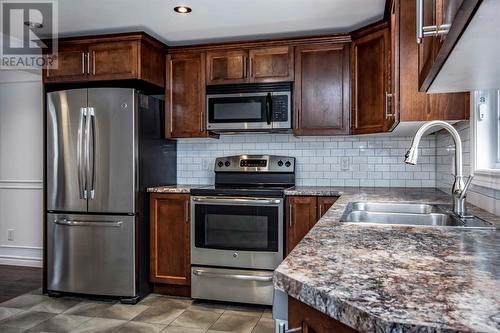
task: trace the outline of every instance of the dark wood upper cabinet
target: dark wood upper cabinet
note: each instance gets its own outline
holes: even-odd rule
[[[345,43],[334,43],[330,44],[306,45],[295,47],[295,75],[294,98],[294,135],[336,135],[349,134],[349,95],[350,91],[349,84],[349,45]]]
[[[150,227],[150,245],[151,249],[150,260],[150,278],[151,282],[179,285],[190,285],[190,220],[189,212],[190,198],[189,194],[166,194],[152,193],[150,199],[150,211],[151,216]]]
[[[85,82],[102,81],[139,80],[161,87],[166,83],[164,74],[165,64],[164,58],[166,51],[166,46],[143,33],[131,33],[129,34],[121,34],[81,37],[59,39],[59,45],[57,66],[50,66],[44,70],[43,81],[47,84],[81,83]]]
[[[416,4],[415,0],[394,0],[393,4],[397,13],[398,23],[394,29],[391,29],[391,33],[396,35],[397,41],[400,43],[396,49],[390,51],[397,52],[398,66],[399,71],[397,79],[399,83],[399,92],[397,96],[397,111],[399,114],[400,121],[419,121],[442,120],[464,120],[469,118],[470,108],[469,93],[461,93],[427,94],[419,91],[419,74],[425,66],[423,65],[424,53],[431,58],[435,51],[430,45],[426,50],[426,43],[430,43],[433,39],[429,37],[423,39],[424,43],[419,46],[416,41]],[[434,3],[434,1],[427,0],[424,5],[424,9],[433,7],[425,5]],[[434,16],[429,13],[423,18],[427,21],[427,16]]]
[[[418,81],[420,91],[428,91],[438,73],[461,36],[480,4],[481,0],[423,0],[423,13],[417,13],[416,9],[414,13],[422,18],[422,29],[430,34],[423,37],[418,45],[418,66],[419,70]]]
[[[359,31],[353,35],[352,52],[351,57],[352,65],[352,97],[351,101],[352,107],[352,134],[363,134],[384,132],[389,130],[394,123],[395,117],[391,106],[393,95],[390,84],[390,46],[391,41],[387,24],[383,22],[380,26],[370,27],[365,31]]]
[[[89,46],[89,53],[90,71],[89,79],[94,80],[107,80],[128,79],[132,79],[138,76],[138,43],[134,41],[128,41],[124,42],[113,42],[93,44]]]
[[[286,47],[276,47],[256,49],[249,50],[250,68],[250,82],[269,82],[292,81],[294,76],[293,57],[292,47],[284,46]]]
[[[166,123],[166,134],[167,138],[182,138],[203,137],[207,136],[205,120],[205,53],[178,53],[167,55],[166,76],[165,103],[166,115],[165,119]]]
[[[248,56],[248,50],[236,50],[234,51],[219,51],[207,52],[206,73],[207,73],[206,80],[206,85],[217,84],[243,83],[248,82],[247,68]]]
[[[72,45],[58,45],[58,66],[48,66],[44,71],[44,76],[43,78],[45,83],[67,81],[81,81],[87,79],[87,64],[88,44],[74,44]]]

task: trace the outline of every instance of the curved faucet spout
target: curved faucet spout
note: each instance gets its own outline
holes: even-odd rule
[[[411,146],[408,150],[405,156],[405,163],[415,165],[418,159],[418,147],[423,136],[429,129],[437,127],[447,130],[451,135],[454,141],[455,149],[455,180],[452,191],[453,201],[453,210],[457,215],[464,216],[465,214],[465,201],[466,193],[473,176],[471,175],[466,185],[464,184],[463,179],[462,156],[462,142],[459,134],[455,128],[447,122],[437,120],[435,121],[431,121],[421,126],[416,133]]]

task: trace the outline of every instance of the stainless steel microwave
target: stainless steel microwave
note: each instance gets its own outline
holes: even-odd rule
[[[285,83],[249,84],[214,86],[208,86],[206,100],[207,127],[208,131],[221,132],[262,131],[284,131],[291,130],[292,126],[292,85],[290,81]]]

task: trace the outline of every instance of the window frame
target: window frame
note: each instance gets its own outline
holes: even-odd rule
[[[479,110],[479,103],[478,101],[479,91],[472,91],[470,100],[471,104],[470,108],[471,112],[470,119],[470,132],[471,136],[470,145],[471,170],[474,175],[473,184],[483,187],[494,189],[500,188],[500,142],[497,146],[497,169],[479,169],[477,165],[477,132],[476,128],[477,122],[477,117]],[[500,118],[497,127],[497,136],[500,141]],[[500,88],[497,91],[497,103],[500,104]],[[500,106],[499,104],[498,109],[500,114]]]

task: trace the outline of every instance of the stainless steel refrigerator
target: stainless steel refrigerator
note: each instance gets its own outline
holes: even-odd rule
[[[176,142],[164,139],[164,116],[163,101],[129,88],[89,88],[49,92],[46,97],[46,180],[45,184],[46,212],[46,279],[48,295],[56,296],[67,293],[117,297],[123,302],[133,303],[149,292],[149,207],[146,187],[164,184],[176,184]]]

